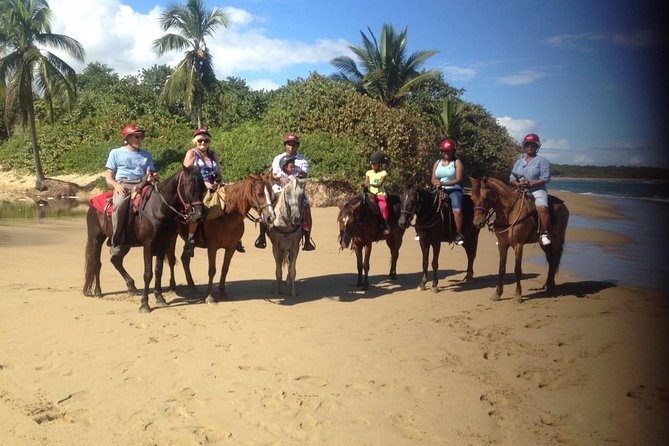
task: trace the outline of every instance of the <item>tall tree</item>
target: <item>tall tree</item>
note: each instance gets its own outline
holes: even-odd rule
[[[77,60],[83,62],[85,52],[82,45],[76,40],[64,35],[51,33],[52,12],[46,0],[3,0],[0,9],[0,48],[5,48],[4,55],[0,60],[0,79],[3,90],[4,108],[6,120],[15,115],[24,126],[29,126],[31,137],[36,176],[36,188],[43,191],[45,178],[42,165],[35,120],[35,98],[42,98],[48,107],[50,119],[53,119],[56,109],[71,110],[76,98],[76,75],[74,69],[53,53],[38,47],[45,46],[64,51]]]
[[[407,27],[399,35],[394,29],[392,25],[384,24],[379,43],[373,33],[368,27],[369,37],[361,31],[362,46],[349,45],[349,49],[354,53],[360,66],[351,57],[343,56],[335,58],[330,62],[340,71],[333,75],[333,79],[346,82],[355,86],[358,90],[381,100],[389,106],[399,106],[410,93],[413,86],[430,77],[438,75],[437,70],[432,70],[420,72],[419,68],[431,57],[438,52],[433,50],[421,50],[407,56]]]
[[[455,98],[446,98],[442,104],[442,109],[440,115],[440,120],[446,137],[457,140],[460,136],[462,123],[464,118],[465,103],[459,99]]]
[[[198,127],[202,127],[202,105],[204,92],[214,86],[216,82],[213,66],[212,57],[206,45],[205,37],[212,37],[220,26],[228,27],[228,19],[218,7],[207,11],[202,0],[189,0],[185,6],[172,6],[161,15],[160,20],[162,30],[166,32],[173,31],[154,41],[153,46],[159,56],[171,51],[185,50],[184,57],[175,69],[165,86],[164,94],[169,104],[179,97],[183,97],[184,105],[187,111],[195,112]]]

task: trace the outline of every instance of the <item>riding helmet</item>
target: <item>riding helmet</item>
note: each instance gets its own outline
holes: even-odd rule
[[[533,133],[529,133],[531,134],[526,135],[523,140],[523,146],[524,146],[529,143],[533,143],[537,145],[537,149],[541,147],[541,144],[539,136]]]
[[[122,133],[124,139],[127,139],[128,136],[135,133],[139,133],[143,134],[145,133],[144,129],[133,124],[129,125],[128,125],[123,128]]]
[[[289,142],[294,142],[298,144],[299,146],[300,142],[299,139],[297,135],[293,133],[287,134],[284,140],[284,144],[288,143]]]
[[[370,155],[369,160],[372,163],[377,163],[381,164],[387,162],[387,158],[381,152],[375,151],[377,152],[374,152]]]
[[[456,144],[454,140],[450,139],[446,139],[441,142],[439,149],[441,151],[455,151],[456,149]]]

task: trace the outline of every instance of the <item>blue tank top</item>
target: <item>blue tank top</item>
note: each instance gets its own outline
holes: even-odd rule
[[[435,171],[435,176],[439,179],[441,183],[452,181],[456,178],[456,172],[455,161],[451,161],[448,165],[444,166],[440,160]],[[457,184],[457,185],[442,186],[442,188],[446,190],[461,189],[461,185]]]

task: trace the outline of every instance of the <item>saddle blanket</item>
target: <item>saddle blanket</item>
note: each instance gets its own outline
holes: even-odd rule
[[[112,203],[112,198],[114,193],[113,189],[102,193],[94,197],[90,201],[91,205],[97,210],[101,213],[106,213],[108,217],[111,217],[114,207]],[[141,198],[146,194],[148,190],[151,186],[147,184],[142,190],[141,194],[136,194],[133,203],[136,210],[141,202]]]

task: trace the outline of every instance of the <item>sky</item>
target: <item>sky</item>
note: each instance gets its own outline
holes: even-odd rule
[[[327,76],[336,71],[329,61],[341,55],[353,56],[348,46],[361,44],[361,31],[378,37],[385,22],[399,31],[407,27],[407,51],[438,50],[422,67],[441,71],[449,84],[464,91],[462,99],[484,106],[519,142],[526,133],[537,133],[543,142],[540,153],[556,164],[617,165],[669,167],[668,126],[665,120],[669,88],[666,84],[668,71],[660,62],[666,59],[668,40],[663,31],[666,20],[657,1],[599,0],[355,0],[258,0],[236,1],[205,0],[206,9],[220,8],[229,18],[229,24],[207,40],[218,80],[231,76],[242,78],[253,89],[275,89],[296,78],[307,78],[313,71]],[[159,63],[174,66],[184,55],[174,51],[158,59],[151,44],[165,33],[159,28],[159,17],[170,5],[185,5],[186,1],[142,0],[48,0],[54,15],[52,31],[77,39],[87,51],[84,64],[65,58],[79,73],[90,62],[104,63],[122,76],[136,74]]]

